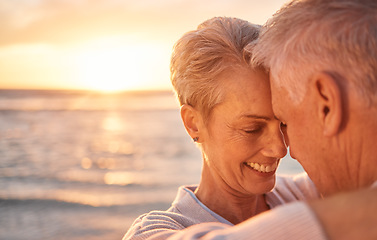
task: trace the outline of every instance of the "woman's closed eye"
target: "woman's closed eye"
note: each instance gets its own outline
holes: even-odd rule
[[[262,132],[264,128],[265,125],[263,124],[256,124],[258,125],[254,125],[243,128],[243,131],[247,134],[258,134]]]
[[[258,133],[262,131],[262,128],[257,128],[255,129],[247,129],[243,130],[245,133],[250,134],[254,134]]]

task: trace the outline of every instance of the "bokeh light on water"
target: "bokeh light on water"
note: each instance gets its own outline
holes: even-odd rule
[[[199,183],[201,164],[200,153],[186,133],[180,119],[177,103],[173,94],[169,92],[105,95],[83,92],[41,91],[2,91],[0,95],[0,149],[2,156],[0,163],[0,239],[120,239],[134,219],[142,213],[156,209],[163,210],[167,209],[175,196],[178,185]],[[282,161],[279,172],[286,173],[294,173],[302,170],[293,160]]]

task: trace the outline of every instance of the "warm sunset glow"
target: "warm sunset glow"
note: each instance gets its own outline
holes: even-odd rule
[[[138,43],[130,41],[125,41],[121,39],[107,39],[93,42],[81,50],[78,50],[77,57],[78,78],[84,87],[88,89],[109,92],[140,89],[146,89],[150,88],[149,84],[153,86],[157,84],[150,81],[156,78],[155,74],[158,69],[153,69],[154,64],[161,62],[161,59],[166,59],[166,66],[168,66],[168,61],[169,53],[163,50],[162,47],[156,44]],[[166,69],[166,81],[168,81],[168,69]]]
[[[219,1],[176,1],[172,0],[156,1],[103,0],[93,1],[88,0],[78,1],[18,0],[20,1],[0,1],[0,10],[2,19],[0,27],[0,88],[31,89],[83,89],[109,92],[131,90],[166,90],[171,89],[169,74],[170,55],[174,44],[185,32],[195,29],[200,23],[215,16],[225,16],[241,18],[257,24],[263,24],[286,0],[277,0],[271,1],[267,4],[255,0],[247,1],[235,0]]]
[[[126,57],[120,55],[120,53],[114,49],[100,52],[95,51],[87,53],[82,56],[82,61],[79,66],[82,77],[83,84],[87,85],[91,89],[95,90],[112,91],[128,89],[134,83],[139,81],[137,73],[137,69],[138,65],[132,65],[131,56],[127,59]],[[122,67],[123,64],[128,67]]]

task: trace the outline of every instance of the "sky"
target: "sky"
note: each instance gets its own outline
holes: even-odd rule
[[[84,89],[106,91],[145,90],[161,90],[170,89],[169,66],[171,51],[174,44],[185,32],[195,29],[201,22],[216,16],[236,17],[258,24],[262,24],[283,5],[286,0],[126,0],[0,0],[0,89]]]

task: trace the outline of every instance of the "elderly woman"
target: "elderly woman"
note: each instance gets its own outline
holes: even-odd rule
[[[167,211],[153,211],[137,218],[123,239],[164,239],[192,225],[204,222],[219,222],[231,225],[239,223],[253,216],[287,202],[319,197],[307,175],[291,177],[279,177],[275,187],[275,172],[280,160],[286,153],[286,148],[282,134],[280,122],[275,119],[272,109],[268,74],[262,69],[253,69],[249,64],[250,54],[247,50],[258,37],[259,26],[234,18],[218,18],[208,20],[198,26],[197,30],[185,34],[175,45],[171,60],[171,80],[181,106],[181,117],[187,132],[202,152],[203,164],[200,183],[196,186],[181,186],[175,200]]]

